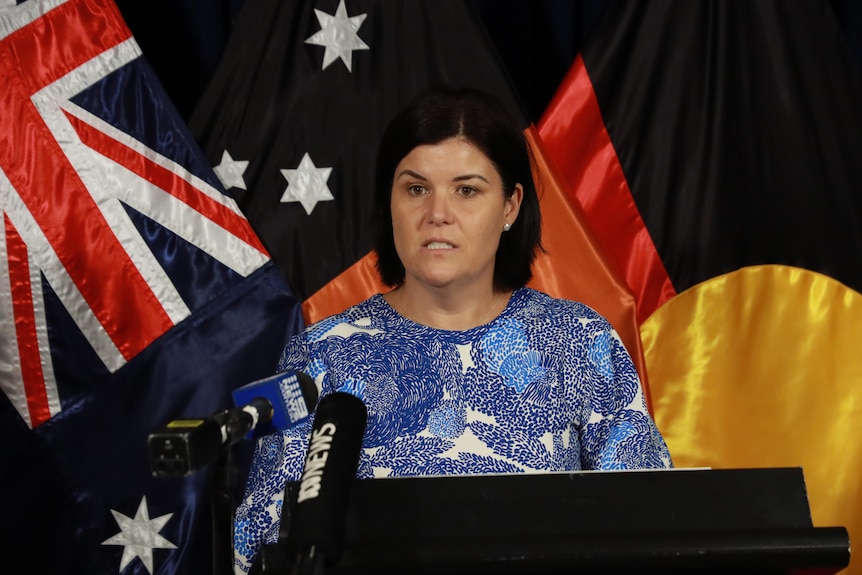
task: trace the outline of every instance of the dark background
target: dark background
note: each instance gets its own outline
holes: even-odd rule
[[[538,121],[574,58],[587,40],[592,29],[610,0],[465,0],[479,16],[496,47],[516,89],[533,121]],[[118,5],[144,54],[155,70],[182,116],[188,119],[218,64],[234,18],[242,6],[244,0],[117,0]],[[862,70],[862,3],[857,0],[822,0],[831,6],[857,67],[854,74]],[[734,1],[730,0],[697,0],[702,1]]]

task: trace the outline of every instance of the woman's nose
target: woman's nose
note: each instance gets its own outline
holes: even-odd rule
[[[451,223],[452,216],[451,203],[451,199],[448,194],[436,192],[432,192],[429,196],[429,209],[428,218],[431,223],[438,224]]]

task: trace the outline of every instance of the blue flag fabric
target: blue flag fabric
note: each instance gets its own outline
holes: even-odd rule
[[[64,574],[213,573],[212,517],[212,469],[206,467],[186,478],[155,478],[151,474],[146,437],[174,419],[204,416],[231,406],[230,390],[274,372],[284,340],[304,326],[298,301],[232,198],[227,195],[145,60],[112,0],[30,0],[0,7],[0,245],[0,429],[5,440],[0,451],[0,489],[4,511],[0,542],[5,572]]]

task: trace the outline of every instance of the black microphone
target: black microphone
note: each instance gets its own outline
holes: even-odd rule
[[[296,575],[319,574],[336,563],[342,550],[345,520],[351,487],[356,476],[367,418],[367,411],[363,401],[354,395],[343,392],[336,392],[325,396],[319,402],[310,435],[307,454],[298,487],[283,548],[279,545],[263,545],[252,572],[263,573],[288,572]],[[291,484],[285,490],[285,500],[282,521],[287,519],[288,500]]]
[[[154,477],[177,477],[190,475],[202,467],[216,460],[225,448],[231,446],[257,429],[263,428],[268,432],[285,429],[307,418],[317,400],[318,395],[317,388],[310,376],[301,372],[283,372],[246,385],[233,391],[234,401],[248,401],[244,405],[220,411],[205,418],[175,420],[167,424],[163,429],[148,436],[151,472]]]

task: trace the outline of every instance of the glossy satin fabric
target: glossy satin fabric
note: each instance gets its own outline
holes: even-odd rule
[[[599,105],[582,58],[578,56],[539,122],[538,129],[548,160],[557,166],[571,198],[583,211],[597,242],[619,270],[620,276],[637,299],[637,321],[642,322],[658,307],[674,296],[676,292],[636,205],[615,149],[605,126]]]
[[[862,379],[862,295],[827,276],[788,266],[767,265],[749,267],[700,283],[662,306],[643,324],[641,333],[652,387],[654,415],[678,467],[708,466],[713,468],[802,466],[815,526],[847,526],[852,543],[862,540]]]
[[[678,465],[751,466],[802,464],[811,489],[811,506],[816,524],[851,525],[851,539],[859,540],[859,454],[853,420],[859,419],[858,316],[855,303],[862,291],[862,163],[862,82],[843,45],[827,2],[644,1],[610,2],[538,125],[550,155],[574,190],[602,247],[607,249],[636,298],[655,416]],[[859,573],[862,556],[851,558],[850,572]]]
[[[370,252],[316,292],[302,303],[303,315],[306,325],[310,325],[360,302],[376,293],[384,293],[390,289],[382,283],[376,268],[376,256],[374,252]]]
[[[77,573],[186,573],[211,571],[210,473],[168,480],[150,474],[147,435],[180,416],[201,417],[230,405],[230,388],[272,373],[285,338],[303,327],[297,302],[233,201],[228,197],[145,61],[113,1],[101,0],[30,0],[0,7],[0,315],[0,421],[5,446],[0,451],[0,487],[6,516],[15,523],[3,532],[3,572]]]

